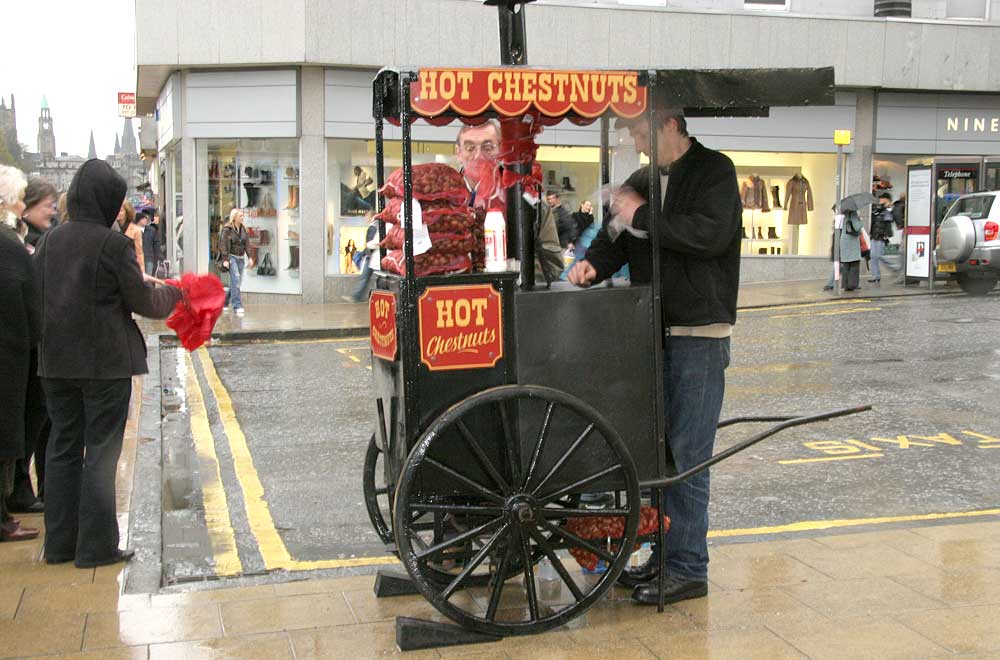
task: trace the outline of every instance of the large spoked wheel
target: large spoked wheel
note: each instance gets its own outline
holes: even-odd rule
[[[388,522],[392,519],[391,505],[393,494],[392,484],[384,484],[383,453],[372,434],[366,453],[363,471],[363,488],[366,508],[373,528],[382,542],[388,546],[395,543],[393,532]],[[464,544],[451,548],[449,553],[445,553],[427,564],[428,577],[448,585],[465,560],[473,555],[476,549],[476,542],[471,540]],[[411,518],[411,527],[423,532],[433,532],[435,541],[440,541],[447,535],[454,535],[461,527],[461,517],[450,516],[440,511],[416,512]],[[487,583],[489,576],[477,574],[470,577],[470,586],[481,586]],[[565,498],[560,502],[565,506],[570,506],[573,500]],[[398,550],[391,553],[399,557]]]
[[[392,496],[390,487],[383,484],[384,478],[384,473],[381,466],[382,452],[373,433],[366,452],[363,470],[363,491],[366,508],[373,528],[383,543],[388,544],[394,543],[393,533],[386,519],[391,519],[391,511],[390,507]]]
[[[635,542],[640,513],[638,478],[632,458],[621,439],[592,407],[572,396],[546,387],[513,385],[487,389],[451,407],[431,424],[407,457],[396,486],[393,527],[399,555],[416,587],[439,611],[466,628],[496,635],[534,634],[560,625],[584,612],[611,587],[626,564]],[[459,523],[450,534],[437,534],[411,522],[429,512],[442,512]],[[617,493],[614,509],[581,509],[570,496],[611,490]],[[580,518],[603,518],[604,525],[618,528],[614,539],[586,538]],[[471,548],[444,581],[435,566],[458,548]],[[571,555],[598,558],[606,568],[604,572],[585,573]],[[485,587],[473,587],[485,577]]]

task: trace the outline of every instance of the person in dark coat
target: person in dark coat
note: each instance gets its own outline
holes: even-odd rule
[[[32,346],[30,354],[29,379],[25,404],[25,455],[15,463],[13,490],[7,500],[8,511],[15,513],[39,513],[43,510],[44,474],[45,452],[51,427],[45,406],[45,398],[37,372],[37,346]],[[53,185],[41,178],[33,178],[28,182],[24,196],[25,211],[20,215],[28,231],[24,240],[29,252],[33,252],[38,241],[57,221],[55,217],[57,212],[57,191]],[[38,481],[38,495],[31,484],[30,467],[33,457]]]
[[[76,172],[68,193],[69,221],[49,231],[39,242],[34,259],[35,282],[42,302],[41,342],[39,352],[39,370],[52,423],[45,478],[45,556],[48,563],[74,562],[81,569],[129,560],[134,553],[120,550],[115,500],[115,479],[129,407],[133,376],[147,373],[145,341],[131,314],[165,319],[182,296],[179,289],[169,286],[155,288],[147,286],[136,257],[134,242],[128,237],[110,230],[125,197],[127,184],[104,160],[90,159]]]
[[[6,502],[13,490],[15,465],[17,460],[23,459],[25,448],[25,404],[29,376],[31,347],[36,343],[38,334],[38,308],[31,271],[30,257],[22,241],[7,223],[21,216],[24,210],[23,196],[26,182],[22,173],[14,167],[0,166],[0,311],[0,399],[3,403],[0,407],[0,541],[28,540],[37,537],[39,530],[22,527],[7,511]]]
[[[155,275],[157,263],[162,259],[161,254],[161,246],[159,232],[159,228],[152,223],[152,211],[145,211],[137,215],[137,221],[142,230],[142,238],[145,272],[149,275]]]
[[[661,203],[650,192],[650,175],[660,175],[662,201],[657,227],[660,256],[664,354],[663,359],[664,404],[669,450],[679,471],[687,470],[711,457],[725,388],[725,371],[730,361],[730,339],[736,318],[739,279],[742,208],[734,165],[726,155],[707,148],[688,135],[686,121],[680,111],[659,113],[652,128],[647,117],[619,122],[627,125],[638,152],[650,154],[651,130],[657,130],[659,172],[651,172],[651,165],[634,172],[614,194],[611,223],[599,232],[582,261],[574,265],[567,278],[574,284],[585,287],[608,278],[628,262],[633,283],[651,282],[652,252],[648,233],[653,221],[652,203]],[[660,594],[657,582],[659,551],[667,555],[662,597],[668,603],[707,595],[709,474],[708,469],[665,491],[664,513],[671,518],[671,527],[664,549],[656,548],[647,564],[624,572],[618,581],[634,588],[632,599],[642,605],[657,604]]]
[[[547,191],[545,198],[546,202],[552,211],[556,224],[557,233],[560,246],[564,250],[568,247],[574,244],[579,235],[576,222],[572,215],[563,204],[559,191]]]

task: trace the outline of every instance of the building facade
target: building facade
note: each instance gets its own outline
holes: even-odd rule
[[[213,267],[219,226],[231,207],[241,207],[259,237],[258,256],[268,255],[275,274],[249,272],[243,284],[251,299],[296,302],[334,301],[349,290],[354,269],[350,253],[363,244],[365,200],[353,193],[357,169],[374,176],[374,123],[371,116],[371,79],[381,66],[489,66],[500,62],[496,13],[476,0],[376,0],[366,3],[284,1],[245,7],[238,2],[199,3],[136,1],[139,113],[156,114],[156,166],[170,234],[183,216],[182,251],[173,239],[168,247],[186,270],[205,272]],[[984,176],[989,156],[1000,153],[995,119],[1000,112],[1000,31],[1000,2],[933,0],[873,4],[872,0],[639,0],[612,2],[541,0],[526,6],[530,64],[569,68],[681,68],[836,67],[836,105],[812,108],[773,108],[767,118],[691,118],[689,131],[708,145],[731,155],[744,189],[764,193],[745,197],[743,281],[808,279],[828,274],[837,160],[833,130],[851,129],[854,141],[846,149],[846,191],[869,191],[874,179],[895,198],[904,190],[911,162],[953,156],[978,157]],[[598,190],[598,129],[566,123],[546,129],[537,142],[546,185],[563,190],[565,202],[574,207]],[[414,162],[453,162],[456,125],[435,127],[414,125]],[[621,182],[639,163],[626,132],[613,139],[612,180]],[[805,215],[788,212],[789,196],[807,201]],[[401,163],[399,144],[389,142],[387,166]],[[399,140],[399,129],[388,128],[387,139]],[[875,16],[889,5],[895,17]]]

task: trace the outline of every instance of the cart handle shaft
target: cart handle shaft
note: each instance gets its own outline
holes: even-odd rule
[[[685,471],[666,478],[640,482],[640,487],[646,489],[667,488],[685,480],[735,454],[740,452],[781,431],[792,427],[817,422],[868,411],[872,409],[872,405],[865,405],[808,416],[790,418],[784,417],[773,417],[735,418],[719,424],[719,427],[733,424],[742,421],[779,421],[780,423],[729,448],[713,456],[707,460]]]

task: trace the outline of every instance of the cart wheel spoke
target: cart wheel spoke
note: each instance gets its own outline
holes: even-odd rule
[[[463,421],[459,420],[456,425],[475,455],[477,459],[506,497],[511,491],[510,487],[499,473],[491,460],[486,456],[478,442],[469,430]]]
[[[477,506],[471,505],[456,505],[437,503],[411,502],[410,508],[418,511],[429,512],[435,512],[470,515],[481,515],[498,516],[504,514],[504,509],[500,507]]]
[[[504,518],[499,517],[456,536],[429,547],[415,554],[418,560],[424,560],[440,554],[445,550],[463,543],[483,533],[499,523],[503,522]]]
[[[577,602],[581,601],[584,596],[579,587],[569,574],[565,567],[546,539],[535,529],[531,529],[529,532],[536,543],[542,550],[554,567],[560,577],[570,590]]]
[[[533,477],[546,440],[548,436],[552,414],[556,404],[553,402],[549,402],[546,409],[545,415],[540,430],[539,435],[528,469],[522,488],[522,490],[527,490]]]
[[[491,586],[490,598],[485,616],[487,620],[491,622],[495,621],[496,612],[500,602],[502,593],[507,576],[507,571],[513,551],[512,545],[502,556],[498,564],[496,572],[491,581],[490,588]]]
[[[615,464],[599,472],[577,481],[550,494],[538,498],[539,502],[544,505],[569,493],[581,491],[587,486],[623,468],[622,464]]]
[[[585,509],[542,509],[541,513],[544,518],[590,517],[622,517],[628,515],[631,509],[595,509],[591,510]]]
[[[484,560],[492,549],[507,532],[510,526],[509,522],[500,527],[475,555],[467,559],[465,566],[455,579],[445,587],[441,594],[445,600],[449,599],[461,586],[466,581],[469,576]]]
[[[520,483],[520,474],[519,455],[517,443],[513,431],[507,408],[504,401],[497,401],[496,403],[499,413],[505,441],[505,451],[507,455],[511,474],[511,479],[513,483]]]
[[[527,594],[529,609],[529,614],[532,621],[539,620],[538,600],[534,580],[533,563],[530,548],[530,542],[528,536],[521,532],[519,535],[524,574],[525,578],[525,587]]]
[[[532,491],[532,495],[536,495],[547,482],[554,476],[579,448],[595,428],[594,424],[590,423],[586,428],[574,442],[567,451],[556,463],[539,483]]]
[[[541,527],[550,532],[562,538],[573,546],[582,548],[590,552],[609,563],[614,562],[615,558],[612,554],[586,541],[573,533],[545,521],[540,521]]]
[[[437,468],[452,477],[464,483],[489,499],[500,504],[504,503],[504,498],[496,493],[491,491],[482,485],[451,468],[429,457],[425,457],[424,462]]]

